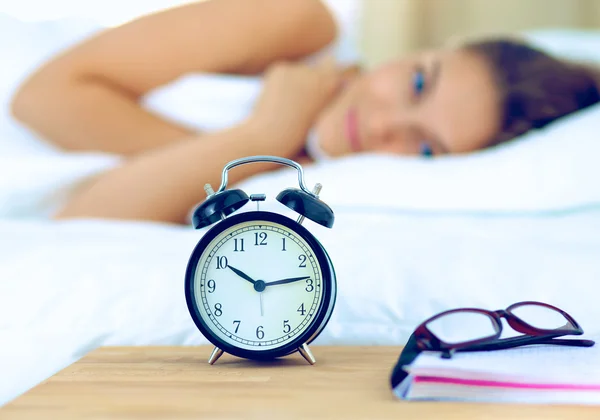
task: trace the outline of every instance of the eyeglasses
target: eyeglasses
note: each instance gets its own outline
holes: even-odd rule
[[[578,339],[564,339],[556,338],[568,335],[582,335],[583,330],[573,317],[564,311],[552,305],[533,301],[526,301],[516,303],[503,310],[492,311],[476,308],[462,308],[445,311],[426,320],[417,327],[404,348],[392,374],[392,386],[399,384],[407,375],[403,367],[413,362],[421,351],[440,351],[443,358],[451,358],[454,352],[488,351],[512,348],[526,345],[543,344],[585,347],[591,347],[596,343],[592,340]],[[501,318],[504,318],[512,329],[523,334],[515,337],[500,338],[503,328]]]

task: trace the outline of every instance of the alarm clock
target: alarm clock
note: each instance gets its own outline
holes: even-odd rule
[[[209,184],[204,186],[208,197],[192,211],[192,225],[197,229],[213,225],[201,238],[190,256],[185,277],[185,296],[190,315],[200,332],[215,346],[208,360],[211,365],[225,352],[243,358],[259,360],[269,360],[288,355],[297,351],[312,365],[315,359],[308,346],[323,330],[332,315],[336,298],[336,278],[332,261],[322,244],[302,225],[306,218],[327,228],[333,228],[334,214],[331,208],[318,198],[322,186],[318,183],[312,191],[305,186],[303,168],[295,161],[273,156],[252,156],[229,162],[223,169],[221,187],[215,192]],[[260,203],[266,199],[265,194],[247,194],[240,189],[227,189],[228,171],[238,166],[258,162],[271,162],[295,168],[298,174],[299,188],[284,188],[275,199],[298,214],[295,220],[278,213],[260,210]],[[250,202],[256,202],[256,209],[239,210]]]

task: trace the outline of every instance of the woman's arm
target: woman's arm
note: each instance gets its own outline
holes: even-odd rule
[[[327,45],[335,37],[335,24],[325,6],[318,0],[209,0],[146,16],[117,28],[108,30],[67,51],[48,63],[30,77],[17,93],[12,104],[13,114],[25,124],[59,146],[74,150],[97,150],[128,155],[168,144],[192,134],[185,128],[164,120],[143,110],[138,104],[139,98],[152,89],[165,84],[188,72],[210,72],[250,74],[260,72],[274,61],[299,59]]]
[[[59,218],[90,217],[104,218],[137,219],[183,223],[193,206],[204,199],[203,185],[208,182],[215,188],[220,184],[221,172],[226,163],[234,159],[255,155],[274,155],[282,157],[295,158],[304,146],[306,133],[319,113],[336,93],[343,78],[342,71],[330,60],[326,60],[315,66],[296,64],[278,64],[269,68],[265,75],[264,87],[251,116],[239,125],[225,131],[202,135],[148,151],[126,159],[121,166],[100,176],[91,186],[79,192],[56,217]],[[270,164],[243,165],[230,173],[230,185],[250,176],[277,166]]]
[[[250,124],[243,124],[228,130],[195,138],[151,150],[127,159],[125,163],[115,169],[104,174],[89,187],[78,194],[56,215],[56,219],[75,218],[99,218],[132,219],[180,223],[185,223],[189,212],[193,206],[207,198],[202,186],[208,182],[216,190],[220,184],[220,177],[222,169],[228,161],[246,156],[260,154],[268,154],[269,149],[262,146],[260,131],[256,129]],[[268,164],[241,165],[229,174],[230,185],[247,177],[269,169]]]

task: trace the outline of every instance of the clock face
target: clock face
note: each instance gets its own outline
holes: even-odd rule
[[[263,220],[246,220],[221,229],[203,249],[198,259],[193,262],[194,268],[191,277],[191,299],[204,327],[220,341],[234,348],[255,351],[267,351],[280,348],[297,341],[310,329],[314,329],[322,307],[325,294],[322,268],[318,257],[320,250],[316,250],[297,230],[273,221]]]

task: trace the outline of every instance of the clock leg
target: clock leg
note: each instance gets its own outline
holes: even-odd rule
[[[224,352],[223,350],[215,346],[208,360],[208,363],[212,365],[221,357]]]
[[[306,359],[309,364],[313,365],[317,362],[313,355],[306,343],[305,343],[300,347],[299,346],[298,350],[302,356]]]

